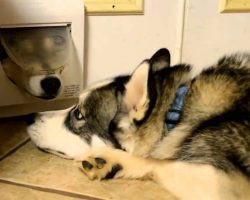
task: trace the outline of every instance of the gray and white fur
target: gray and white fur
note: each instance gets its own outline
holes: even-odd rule
[[[57,114],[50,119],[48,117],[42,122],[37,118],[34,124],[30,126],[29,131],[31,136],[43,134],[41,124],[45,127],[51,121],[61,117],[58,127],[66,130],[67,134],[77,137],[84,144],[81,151],[70,155],[82,161],[83,172],[91,179],[120,178],[149,178],[160,184],[179,199],[204,199],[221,200],[250,199],[250,92],[250,54],[235,54],[223,57],[217,63],[201,72],[198,76],[192,77],[192,66],[185,64],[170,66],[170,55],[168,49],[160,49],[149,59],[142,62],[135,70],[130,77],[122,77],[100,85],[86,91],[80,99],[79,104],[75,107]],[[166,127],[166,115],[171,107],[178,89],[183,84],[189,88],[184,103],[183,109],[179,120],[175,127],[169,131]],[[33,141],[39,146],[39,139]],[[56,151],[66,152],[64,148]],[[48,149],[55,150],[53,145]]]

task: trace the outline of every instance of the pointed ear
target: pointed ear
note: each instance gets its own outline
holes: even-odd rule
[[[150,61],[152,68],[153,71],[157,71],[163,68],[168,67],[170,66],[170,62],[171,58],[169,50],[165,48],[161,48],[163,49],[159,49],[151,58]]]
[[[149,94],[148,89],[150,76],[152,72],[151,73],[150,65],[148,61],[144,61],[139,65],[133,73],[130,79],[126,85],[126,87],[125,85],[126,90],[124,98],[124,102],[128,109],[129,113],[129,117],[138,121],[142,120],[144,117],[148,109],[149,103]]]

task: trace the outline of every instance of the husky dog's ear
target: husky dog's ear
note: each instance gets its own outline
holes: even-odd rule
[[[161,70],[162,68],[169,67],[170,65],[170,60],[171,58],[169,50],[165,48],[161,48],[163,49],[159,49],[150,59],[150,63],[152,67],[152,70],[155,71]]]
[[[129,117],[138,122],[139,122],[145,118],[150,109],[150,106],[156,96],[154,93],[155,91],[152,69],[148,60],[146,60],[140,64],[133,73],[130,79],[126,85],[126,90],[124,98],[124,102],[127,107],[129,113]]]

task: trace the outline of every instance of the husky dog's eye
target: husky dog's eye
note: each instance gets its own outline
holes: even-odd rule
[[[77,120],[83,120],[84,118],[84,117],[79,108],[78,108],[74,110],[74,115]]]

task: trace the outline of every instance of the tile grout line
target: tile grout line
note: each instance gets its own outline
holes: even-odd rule
[[[73,192],[60,190],[59,189],[51,188],[46,187],[32,184],[33,185],[30,185],[26,183],[18,181],[14,181],[9,179],[0,178],[0,183],[8,184],[30,189],[44,192],[57,194],[70,197],[79,198],[89,200],[105,200],[97,197],[93,197],[86,195],[81,194],[77,192]]]
[[[14,147],[12,148],[7,152],[1,156],[0,157],[0,161],[1,161],[18,150],[18,149],[30,141],[30,138],[26,138],[24,139],[20,142]]]

